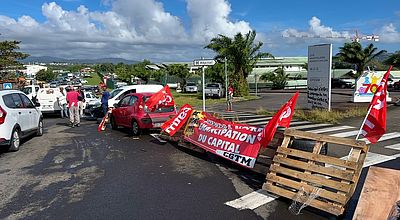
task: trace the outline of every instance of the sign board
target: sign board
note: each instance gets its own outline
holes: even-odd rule
[[[331,106],[331,77],[332,55],[332,44],[324,44],[320,45],[313,45],[308,47],[308,72],[307,76],[308,98],[308,108],[322,108],[330,110]]]
[[[193,63],[194,66],[213,66],[216,62],[215,60],[211,59],[203,59],[199,60],[194,60]]]
[[[5,90],[9,90],[13,88],[12,83],[3,83],[3,89]]]
[[[378,73],[379,72],[370,71],[366,71],[357,79],[355,88],[353,96],[353,102],[371,102],[372,99],[374,94],[380,83],[384,74],[384,72]],[[387,97],[387,101],[391,101],[391,97]]]

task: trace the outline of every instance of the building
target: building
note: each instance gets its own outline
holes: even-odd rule
[[[41,70],[47,70],[47,67],[46,66],[38,65],[24,65],[25,69],[24,70],[20,70],[20,72],[24,73],[27,77],[28,78],[35,78],[36,74]]]

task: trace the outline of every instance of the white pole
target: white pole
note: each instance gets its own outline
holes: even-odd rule
[[[225,81],[225,89],[226,101],[228,101],[228,84],[227,69],[227,59],[225,56],[224,61],[224,65]]]
[[[356,137],[356,139],[357,141],[361,133],[363,127],[367,119],[368,115],[369,115],[371,110],[373,106],[371,105],[369,108],[367,113],[362,123],[359,131]]]
[[[205,69],[203,65],[202,68],[202,91],[203,95],[202,93],[203,98],[202,96],[203,100],[203,110],[205,113],[206,109],[205,94]]]
[[[257,89],[258,91],[257,82],[257,73],[255,73],[255,96],[257,96]]]

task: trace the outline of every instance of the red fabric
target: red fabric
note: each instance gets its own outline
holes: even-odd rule
[[[74,106],[78,106],[78,101],[79,103],[78,97],[80,94],[76,91],[73,90],[73,91],[68,92],[66,96],[66,100],[68,101],[68,105],[69,107]]]
[[[267,147],[268,143],[272,140],[275,134],[277,127],[280,126],[287,128],[289,127],[292,118],[299,93],[299,91],[297,91],[289,101],[282,106],[280,110],[276,113],[268,123],[264,129],[263,131],[262,138],[262,146]]]
[[[186,122],[190,116],[193,110],[193,108],[188,104],[184,104],[186,105],[183,105],[176,116],[167,121],[161,126],[162,130],[163,131],[167,133],[171,136],[173,136]]]
[[[153,111],[157,108],[162,107],[167,107],[174,106],[174,100],[172,95],[170,91],[170,89],[168,85],[165,86],[165,87],[158,92],[154,94],[147,100],[145,104],[149,110]]]
[[[383,77],[380,84],[375,93],[370,104],[369,109],[371,109],[364,124],[362,128],[362,132],[363,136],[369,140],[373,144],[377,142],[386,131],[386,109],[387,105],[386,101],[387,93],[387,82],[392,66],[390,67]]]
[[[233,94],[234,92],[234,90],[232,86],[231,85],[228,89],[228,94]]]

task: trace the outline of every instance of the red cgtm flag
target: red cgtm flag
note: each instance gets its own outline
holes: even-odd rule
[[[165,86],[165,87],[158,92],[154,94],[147,100],[145,104],[149,110],[153,111],[158,107],[167,107],[174,106],[174,100],[172,95],[170,91],[170,89],[168,85]]]
[[[373,144],[377,142],[386,131],[386,109],[387,105],[386,101],[387,95],[387,83],[392,67],[391,65],[388,70],[383,77],[375,93],[369,106],[370,111],[368,115],[362,128],[362,132],[363,136],[369,140]]]
[[[266,147],[273,138],[275,134],[277,127],[280,126],[287,128],[289,127],[292,118],[299,93],[299,91],[297,91],[289,101],[282,106],[280,110],[276,113],[268,123],[264,129],[262,134],[262,138],[261,142],[262,146]]]

